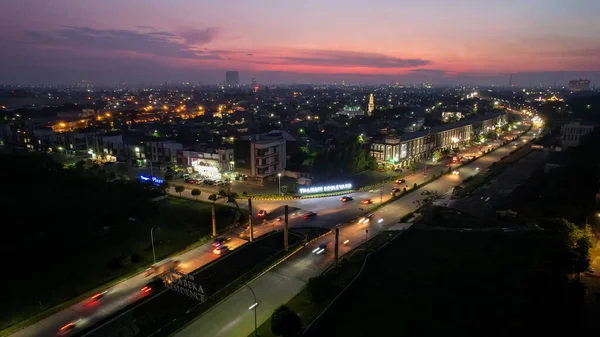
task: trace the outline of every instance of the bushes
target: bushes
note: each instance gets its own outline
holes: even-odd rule
[[[315,302],[319,302],[327,300],[332,298],[335,294],[335,289],[331,281],[326,277],[326,276],[322,275],[309,279],[307,286],[307,290],[311,298]]]
[[[400,222],[404,223],[405,222],[411,219],[413,215],[413,212],[411,212],[403,216],[400,220]]]

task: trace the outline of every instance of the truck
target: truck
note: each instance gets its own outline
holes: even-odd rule
[[[180,265],[180,261],[168,259],[153,265],[149,268],[145,270],[144,275],[145,277],[149,277],[152,276],[152,278],[156,278],[172,269],[176,269]]]

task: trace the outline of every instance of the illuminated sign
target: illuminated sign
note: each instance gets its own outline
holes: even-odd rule
[[[169,272],[164,273],[160,276],[164,283],[166,288],[173,290],[182,294],[200,301],[205,302],[207,298],[206,297],[205,292],[202,286],[194,283],[194,276],[182,273],[174,269],[170,269]]]
[[[157,177],[150,177],[142,175],[140,175],[140,179],[145,182],[147,182],[151,181],[155,184],[159,185],[163,183],[164,181],[164,180],[156,178]]]
[[[309,194],[322,193],[339,191],[352,189],[352,184],[348,183],[344,184],[340,184],[323,186],[310,187],[304,188],[299,188],[298,190],[300,194]]]

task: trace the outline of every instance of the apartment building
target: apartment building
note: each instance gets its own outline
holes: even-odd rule
[[[276,180],[279,174],[283,174],[285,169],[286,159],[286,142],[284,137],[280,135],[272,135],[267,134],[263,135],[255,135],[246,137],[235,141],[234,145],[235,163],[235,169],[240,173],[248,176],[252,179],[260,183]]]
[[[594,124],[589,123],[581,121],[573,121],[573,122],[566,124],[561,127],[561,144],[563,149],[570,147],[578,146],[582,137],[583,137],[594,130],[595,126]]]

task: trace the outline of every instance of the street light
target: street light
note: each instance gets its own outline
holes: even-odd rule
[[[257,336],[258,336],[257,331],[257,309],[258,303],[256,297],[256,296],[253,290],[248,284],[244,284],[251,292],[253,296],[254,300],[254,302],[249,308],[249,310],[254,310],[254,335]]]
[[[156,259],[154,243],[153,235],[153,231],[155,228],[156,227],[152,227],[150,231],[151,241],[153,256],[154,264],[156,264]],[[161,227],[156,228],[158,229]]]
[[[281,191],[281,173],[278,173],[279,185],[279,192],[280,196],[282,194]]]

